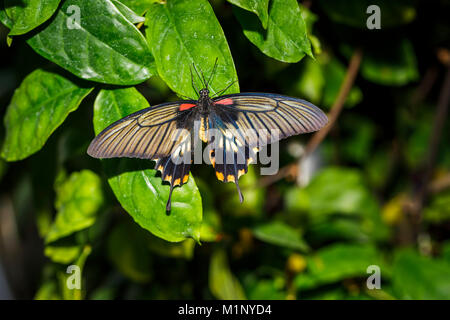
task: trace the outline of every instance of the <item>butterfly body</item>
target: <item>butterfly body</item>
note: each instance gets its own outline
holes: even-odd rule
[[[210,98],[208,88],[200,89],[198,100],[186,100],[158,105],[134,113],[112,124],[98,134],[89,147],[88,154],[97,158],[128,157],[156,160],[155,168],[161,172],[162,179],[170,183],[171,190],[166,209],[170,212],[172,191],[175,186],[180,186],[187,182],[195,148],[202,145],[202,141],[208,144],[209,152],[209,160],[216,172],[216,176],[220,181],[236,183],[241,203],[243,199],[238,182],[239,178],[247,172],[249,164],[255,161],[259,148],[292,135],[320,130],[327,122],[327,117],[320,109],[310,103],[300,99],[275,94],[259,93],[241,93]]]

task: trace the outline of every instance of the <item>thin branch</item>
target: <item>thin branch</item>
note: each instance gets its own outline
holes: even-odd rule
[[[342,83],[337,97],[332,107],[328,116],[329,121],[327,125],[319,131],[315,133],[308,143],[306,147],[304,157],[305,157],[314,151],[327,135],[331,129],[333,127],[341,112],[348,95],[352,87],[359,69],[363,53],[361,48],[357,48],[353,54],[348,67],[343,83]]]
[[[433,123],[433,127],[432,132],[428,146],[428,156],[424,164],[424,170],[419,180],[416,188],[412,197],[414,200],[414,204],[411,213],[416,217],[416,221],[420,221],[421,211],[427,195],[427,186],[432,175],[438,153],[446,118],[447,116],[450,99],[450,65],[447,70],[440,94]]]

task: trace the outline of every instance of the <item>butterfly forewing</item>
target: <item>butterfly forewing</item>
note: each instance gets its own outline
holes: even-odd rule
[[[218,97],[213,100],[216,111],[226,127],[230,130],[237,130],[241,131],[241,135],[235,137],[240,140],[245,138],[245,142],[250,146],[261,146],[269,144],[292,135],[316,131],[323,127],[328,121],[326,115],[318,108],[309,102],[299,99],[274,94],[254,93],[248,93],[244,94],[235,94]]]
[[[155,159],[170,155],[173,150],[185,140],[189,137],[189,130],[185,122],[186,115],[193,111],[189,110],[179,112],[181,102],[174,102],[160,105],[141,110],[122,119],[114,123],[102,131],[91,143],[88,150],[88,155],[98,158],[129,157],[147,159]],[[188,102],[195,103],[195,101],[189,101]]]

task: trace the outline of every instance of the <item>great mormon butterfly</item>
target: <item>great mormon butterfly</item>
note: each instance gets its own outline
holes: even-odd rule
[[[97,158],[129,157],[156,160],[155,168],[161,172],[162,180],[170,182],[170,193],[165,210],[169,212],[171,208],[171,196],[174,187],[183,185],[188,180],[193,150],[203,141],[209,145],[209,158],[219,180],[236,184],[241,203],[243,198],[238,182],[239,177],[247,172],[248,164],[255,161],[255,154],[260,147],[290,136],[319,130],[329,122],[326,115],[317,107],[307,101],[282,95],[265,93],[245,93],[231,94],[215,97],[209,97],[209,84],[217,64],[217,59],[213,71],[207,82],[202,74],[203,89],[197,90],[192,77],[192,83],[198,94],[199,98],[161,104],[138,111],[110,125],[94,138],[87,151],[90,156]],[[231,84],[222,91],[218,95],[226,91]]]

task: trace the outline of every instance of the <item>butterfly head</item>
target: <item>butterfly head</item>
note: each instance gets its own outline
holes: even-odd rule
[[[206,88],[204,88],[200,90],[199,93],[200,99],[203,99],[201,98],[205,99],[209,98],[209,90]]]

